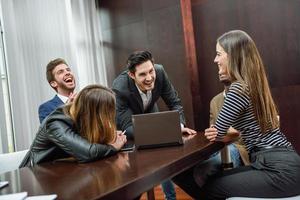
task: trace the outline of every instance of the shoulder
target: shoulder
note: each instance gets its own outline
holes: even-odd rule
[[[158,64],[154,64],[154,66],[156,74],[156,80],[159,82],[164,82],[168,80],[168,76],[163,66],[164,65]]]
[[[220,109],[220,108],[224,103],[225,98],[224,97],[224,93],[222,92],[218,94],[211,99],[210,104],[210,109],[211,111],[215,109]]]
[[[122,73],[118,75],[114,80],[112,84],[112,89],[115,90],[122,91],[127,88],[128,88],[128,83],[130,78],[128,74],[128,70],[124,70],[126,71],[120,72]]]
[[[39,106],[39,109],[46,108],[50,107],[50,108],[54,106],[56,106],[56,107],[64,103],[59,99],[59,98],[56,94],[53,98],[43,103]]]
[[[233,83],[232,83],[226,96],[226,101],[228,98],[228,102],[230,102],[233,104],[238,104],[249,105],[251,99],[250,96],[249,87],[244,83],[239,82],[235,82]]]
[[[43,125],[49,125],[55,123],[59,124],[60,123],[68,124],[69,125],[73,125],[73,120],[69,117],[71,116],[66,115],[63,110],[64,107],[62,106],[63,107],[59,107],[49,115],[43,123],[45,124]]]
[[[41,104],[38,109],[40,114],[40,112],[45,112],[49,111],[49,113],[51,109],[52,111],[54,107],[53,100],[52,98],[51,100],[49,100]]]
[[[162,64],[154,64],[154,66],[155,70],[162,71],[164,71],[164,68]]]
[[[233,82],[230,87],[228,93],[233,93],[244,96],[244,95],[248,95],[249,91],[249,87],[244,83],[237,81],[235,82]]]
[[[221,92],[215,96],[211,99],[211,102],[216,102],[217,101],[224,100],[224,92]]]
[[[154,64],[154,66],[156,73],[160,74],[164,74],[165,72],[163,65],[159,64]]]

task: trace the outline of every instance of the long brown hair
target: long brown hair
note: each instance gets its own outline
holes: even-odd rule
[[[70,115],[73,120],[75,125],[81,136],[82,136],[92,143],[99,143],[106,144],[111,142],[115,140],[116,135],[115,133],[116,129],[115,120],[115,105],[116,103],[115,96],[112,90],[100,85],[89,85],[82,89],[77,96],[74,101],[71,105],[65,107],[65,112]]]
[[[277,117],[278,113],[277,109],[271,94],[264,66],[260,55],[254,42],[248,34],[242,31],[238,30],[233,30],[222,35],[217,41],[219,44],[225,51],[228,55],[228,71],[231,78],[232,82],[237,81],[241,82],[246,90],[248,87],[250,96],[254,109],[255,116],[260,126],[262,133],[264,133],[271,129],[279,128],[279,122]]]

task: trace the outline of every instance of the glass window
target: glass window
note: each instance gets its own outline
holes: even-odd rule
[[[0,153],[9,152],[13,152],[14,150],[13,136],[10,105],[8,82],[7,78],[5,56],[5,51],[4,49],[2,25],[0,24],[1,31],[0,46],[0,119],[1,123],[0,126]]]

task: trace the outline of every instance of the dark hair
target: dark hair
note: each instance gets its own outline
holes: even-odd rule
[[[154,63],[154,59],[152,58],[152,54],[148,51],[134,51],[128,58],[127,63],[127,67],[130,72],[134,73],[135,71],[136,66],[141,64],[150,60],[152,63],[152,64]]]
[[[51,81],[55,81],[55,77],[54,76],[53,71],[55,67],[61,64],[64,64],[68,66],[68,65],[64,59],[60,58],[55,58],[57,59],[52,60],[47,64],[46,71],[46,76],[47,80],[49,83],[49,85]]]

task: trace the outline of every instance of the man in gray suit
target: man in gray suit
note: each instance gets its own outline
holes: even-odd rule
[[[117,127],[121,130],[126,130],[127,138],[132,138],[133,134],[131,116],[134,114],[139,114],[157,112],[159,111],[156,103],[160,96],[164,101],[170,110],[178,110],[180,114],[180,119],[182,126],[182,133],[194,134],[197,133],[193,130],[185,127],[185,119],[182,105],[177,93],[170,81],[162,65],[154,64],[151,53],[147,51],[139,51],[131,54],[127,61],[127,70],[123,71],[113,82],[112,90],[116,93],[117,105]]]
[[[127,138],[133,138],[132,117],[133,114],[139,114],[157,112],[159,111],[156,103],[160,96],[164,101],[170,110],[178,110],[180,114],[181,128],[181,132],[189,134],[194,134],[197,132],[184,126],[185,125],[185,119],[182,105],[177,93],[170,81],[162,65],[154,64],[154,62],[151,53],[147,51],[139,51],[131,54],[127,61],[127,69],[118,76],[113,82],[112,90],[116,93],[117,109],[117,128],[120,130],[126,130]],[[173,185],[170,181],[166,181],[161,184],[167,200],[177,199]]]

